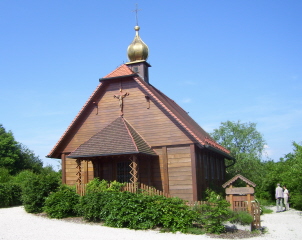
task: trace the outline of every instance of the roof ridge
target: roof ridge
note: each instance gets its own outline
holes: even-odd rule
[[[121,64],[121,65],[111,72],[102,78],[102,79],[107,78],[117,77],[133,74],[135,73],[125,64]]]
[[[138,151],[138,148],[136,143],[127,125],[125,121],[127,121],[121,116],[122,121],[124,125],[128,132],[129,136],[130,136],[133,143],[137,151]]]
[[[137,154],[141,153],[149,155],[157,155],[148,145],[142,138],[138,139],[134,139],[140,135],[133,129],[132,131],[129,123],[129,127],[127,122],[122,116],[120,116],[99,131],[79,146],[66,157],[71,158],[81,158],[106,156],[115,155],[133,154]]]
[[[141,134],[137,131],[135,129],[129,121],[124,118],[124,119],[126,123],[127,124],[136,132],[143,141],[147,144],[150,149],[153,149],[151,147]]]

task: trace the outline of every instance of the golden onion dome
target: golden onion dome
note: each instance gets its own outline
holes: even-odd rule
[[[134,28],[136,32],[136,34],[134,39],[130,45],[128,47],[127,54],[128,52],[128,57],[131,62],[136,61],[143,60],[147,60],[149,51],[148,46],[143,42],[139,36],[139,32],[140,28],[139,26],[135,26]]]

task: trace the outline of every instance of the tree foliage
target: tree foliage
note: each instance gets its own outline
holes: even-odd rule
[[[4,127],[0,123],[0,168],[4,168],[8,170],[11,175],[14,175],[23,170],[28,169],[32,170],[35,172],[39,172],[43,169],[43,164],[41,160],[30,150],[25,146],[15,140],[12,131],[6,131]]]
[[[236,164],[229,168],[227,170],[231,178],[232,177],[237,174],[241,174],[244,176],[257,183],[259,183],[261,174],[261,167],[262,163],[261,161],[265,145],[265,142],[261,133],[258,132],[256,128],[256,123],[246,123],[226,121],[221,123],[221,125],[218,129],[214,129],[213,133],[210,134],[218,143],[230,150],[231,156],[235,158]]]
[[[289,201],[291,206],[297,209],[302,210],[302,184],[301,186],[302,178],[302,146],[293,141],[293,152],[288,154],[283,158],[281,158],[279,162],[275,162],[271,161],[265,163],[265,167],[262,171],[266,171],[266,176],[263,181],[261,190],[262,194],[268,193],[267,198],[274,199],[275,188],[277,183],[280,183],[282,185],[286,185],[290,193]]]

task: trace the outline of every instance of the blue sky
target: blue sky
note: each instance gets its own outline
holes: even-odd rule
[[[45,158],[74,118],[98,84],[98,79],[104,76],[123,63],[128,61],[126,51],[134,37],[135,15],[132,11],[138,2],[139,14],[140,36],[149,47],[150,83],[174,100],[189,113],[191,117],[209,132],[219,127],[221,122],[230,121],[252,122],[257,123],[257,128],[267,142],[267,155],[275,161],[292,151],[292,141],[301,142],[302,124],[302,0],[257,0],[165,1],[113,0],[109,1],[91,0],[84,1],[66,0],[39,1],[35,0],[0,0],[0,122],[6,129],[12,131],[17,141],[22,143],[39,155],[45,164],[59,165],[58,160]]]

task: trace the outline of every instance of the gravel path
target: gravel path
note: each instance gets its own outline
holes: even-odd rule
[[[50,219],[26,213],[23,207],[13,207],[11,208],[4,208],[0,209],[0,239],[3,240],[59,240],[63,239],[82,240],[92,239],[113,240],[168,240],[169,238],[175,240],[195,240],[213,239],[205,235],[192,235],[165,233],[160,233],[156,231],[137,231],[126,229],[121,229],[111,228],[93,224],[82,224],[54,219]],[[293,240],[302,239],[302,213],[291,209],[290,211],[279,213],[267,214],[261,217],[262,222],[262,226],[266,227],[269,232],[259,237],[253,237],[252,240],[279,239]]]

